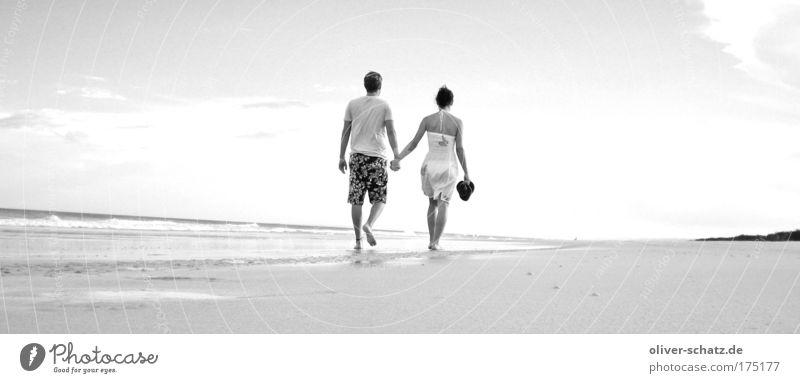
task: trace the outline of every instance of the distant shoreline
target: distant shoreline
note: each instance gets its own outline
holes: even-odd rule
[[[743,234],[733,237],[724,237],[706,238],[696,239],[696,241],[766,241],[773,242],[796,241],[800,241],[800,230],[796,230],[790,231],[777,232],[766,235],[749,235]]]

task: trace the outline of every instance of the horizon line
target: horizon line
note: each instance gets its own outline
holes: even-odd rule
[[[51,214],[55,215],[62,214],[104,216],[111,218],[129,218],[136,219],[149,218],[168,221],[202,222],[209,223],[244,224],[270,225],[279,227],[298,228],[331,229],[352,230],[352,227],[326,225],[298,224],[267,222],[216,219],[172,217],[152,215],[141,215],[119,214],[100,212],[94,212],[72,211],[28,208],[18,208],[0,207],[0,210],[21,211],[23,215],[27,212],[34,212]],[[549,239],[521,236],[503,235],[460,233],[451,233],[448,235],[460,236],[493,237],[508,239],[543,240],[563,240],[561,239]],[[409,232],[408,230],[394,229],[375,229],[384,232],[401,233]],[[428,234],[424,232],[413,230],[413,234]]]

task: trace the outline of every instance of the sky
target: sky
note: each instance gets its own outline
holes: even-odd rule
[[[547,238],[689,238],[791,230],[800,227],[800,128],[800,1],[652,0],[428,1],[114,0],[0,1],[0,207],[348,227],[347,176],[337,171],[339,141],[346,102],[364,94],[362,76],[373,69],[385,77],[381,96],[391,104],[401,147],[411,139],[423,117],[436,111],[435,92],[444,83],[456,93],[452,113],[464,120],[464,143],[476,192],[469,202],[456,201],[451,205],[448,232]],[[388,202],[377,228],[426,231],[427,200],[420,189],[419,168],[427,149],[424,143],[390,176]]]

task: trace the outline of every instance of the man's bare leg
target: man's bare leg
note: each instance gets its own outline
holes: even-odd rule
[[[361,232],[362,210],[362,205],[351,204],[351,214],[355,236],[356,244],[354,248],[356,250],[361,250]]]
[[[369,216],[366,223],[362,227],[363,230],[367,237],[367,241],[371,246],[375,246],[377,243],[374,237],[372,230],[384,207],[385,203],[381,202],[377,202],[372,205]]]
[[[442,248],[439,244],[439,241],[443,233],[447,220],[447,212],[449,203],[445,201],[441,201],[438,205],[438,209],[436,217],[435,234],[434,239],[433,250],[442,250]]]
[[[437,206],[438,204],[436,200],[430,197],[429,202],[429,206],[427,212],[427,222],[429,233],[429,244],[428,249],[433,249],[435,234],[435,229],[437,213]]]

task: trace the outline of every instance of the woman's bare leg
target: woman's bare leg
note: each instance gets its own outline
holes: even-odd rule
[[[436,215],[438,202],[435,199],[431,198],[429,200],[429,205],[427,213],[427,221],[429,233],[429,244],[428,248],[432,249],[434,243],[435,233],[435,229],[436,221],[437,213]]]
[[[445,201],[441,201],[438,205],[438,210],[436,215],[435,230],[434,241],[433,246],[435,250],[440,250],[439,241],[443,233],[447,220],[447,212],[449,203]]]

